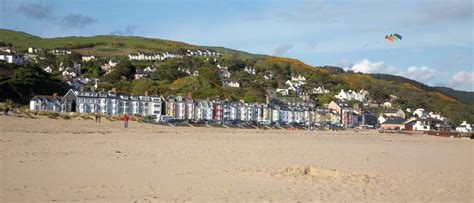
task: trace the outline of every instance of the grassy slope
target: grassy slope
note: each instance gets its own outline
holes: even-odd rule
[[[467,103],[468,104],[474,104],[474,92],[460,91],[445,87],[434,87],[436,90],[441,92],[445,94],[459,99]]]
[[[167,51],[176,51],[181,48],[187,49],[198,48],[207,48],[214,49],[222,53],[229,55],[237,55],[241,57],[251,57],[255,55],[235,50],[219,47],[210,47],[193,45],[176,41],[149,38],[134,36],[125,36],[103,35],[88,37],[68,37],[42,38],[35,36],[26,33],[3,29],[0,29],[0,41],[12,43],[17,50],[24,51],[31,47],[39,47],[47,49],[62,48],[70,47],[81,54],[88,54],[108,56],[118,56],[127,55],[128,53],[140,51],[146,52]],[[82,46],[84,45],[89,45],[93,47],[79,48],[73,48]]]

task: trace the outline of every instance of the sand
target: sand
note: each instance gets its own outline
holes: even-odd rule
[[[374,131],[353,132],[264,130],[197,127],[174,127],[131,122],[129,129],[122,129],[122,123],[103,120],[99,125],[93,121],[52,119],[46,118],[28,119],[3,116],[0,120],[1,188],[0,199],[4,202],[50,201],[135,202],[176,201],[212,202],[273,201],[279,202],[298,201],[361,201],[366,202],[397,201],[473,202],[473,141],[420,135],[380,134]]]

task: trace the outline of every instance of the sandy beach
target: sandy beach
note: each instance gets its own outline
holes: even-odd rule
[[[128,202],[180,201],[209,202],[275,201],[279,202],[310,201],[338,201],[403,202],[407,201],[472,202],[474,198],[473,169],[473,141],[420,135],[380,134],[375,131],[352,132],[264,130],[197,127],[175,127],[131,122],[129,129],[123,129],[121,122],[113,122],[103,119],[99,125],[93,121],[40,118],[32,119],[9,117],[0,117],[1,189],[0,196],[3,202],[56,201]]]

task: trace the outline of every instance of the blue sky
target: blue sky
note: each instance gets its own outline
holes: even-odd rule
[[[105,0],[101,1],[93,0],[0,0],[0,27],[27,32],[44,37],[79,35],[86,36],[104,34],[137,35],[175,40],[201,45],[220,46],[256,53],[282,56],[296,58],[312,65],[336,65],[356,71],[372,73],[386,73],[404,76],[431,85],[440,85],[462,90],[474,91],[473,45],[473,4],[471,0],[386,0],[382,1],[374,0],[320,0],[308,1],[296,0],[292,1],[266,0],[258,1],[242,0],[238,1],[206,0],[195,1],[185,0],[155,0]],[[386,34],[397,33],[403,35],[403,41],[391,42],[384,39]]]

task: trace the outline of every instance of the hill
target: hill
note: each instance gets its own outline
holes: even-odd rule
[[[105,35],[86,37],[70,37],[42,38],[25,33],[8,30],[0,29],[0,42],[9,43],[19,52],[26,52],[28,47],[38,47],[48,50],[56,48],[67,48],[72,50],[75,54],[64,56],[45,55],[43,60],[39,60],[37,64],[10,68],[15,73],[3,78],[6,85],[0,87],[3,93],[7,87],[37,85],[41,87],[41,83],[22,83],[20,78],[15,79],[16,83],[11,82],[18,71],[22,69],[30,71],[33,76],[42,80],[53,81],[54,88],[43,88],[20,92],[16,102],[25,103],[32,94],[45,94],[60,90],[64,83],[60,83],[58,67],[61,62],[68,64],[73,60],[77,61],[80,55],[95,55],[99,60],[83,63],[81,72],[84,76],[98,78],[102,81],[99,88],[106,90],[113,88],[123,92],[134,93],[142,93],[146,91],[151,93],[167,95],[174,94],[186,94],[192,91],[195,98],[215,98],[233,100],[244,100],[248,102],[264,102],[267,95],[277,88],[286,87],[285,82],[293,76],[301,75],[306,78],[307,83],[304,87],[304,92],[311,92],[313,88],[324,86],[333,93],[325,96],[315,95],[310,96],[321,105],[331,100],[334,94],[342,89],[368,90],[372,101],[376,103],[382,103],[394,95],[398,97],[394,104],[402,108],[424,108],[431,111],[441,112],[457,124],[462,120],[474,121],[474,106],[472,100],[471,93],[431,87],[409,79],[398,76],[379,74],[369,74],[346,72],[341,68],[328,66],[314,67],[295,59],[253,54],[221,47],[199,46],[175,41],[132,36],[121,36]],[[209,60],[204,57],[188,57],[171,59],[163,61],[149,62],[128,61],[127,54],[133,52],[155,52],[170,51],[181,52],[187,49],[214,49],[222,54],[218,62]],[[220,72],[216,69],[217,64],[227,66],[231,74],[230,79],[240,82],[240,88],[222,87]],[[111,74],[107,74],[99,67],[111,58],[117,58],[122,61]],[[159,69],[145,78],[134,79],[134,74],[150,65],[155,65]],[[45,79],[44,75],[34,73],[43,71],[38,66],[52,65],[53,73],[51,77]],[[255,67],[257,73],[253,75],[243,71],[246,66]],[[266,73],[272,73],[273,80],[265,79]],[[6,95],[0,95],[0,100],[13,99]],[[199,76],[187,74],[181,70],[186,70],[190,73],[198,72]],[[4,64],[0,64],[3,70]]]
[[[30,47],[40,47],[44,49],[67,48],[72,49],[81,54],[86,55],[113,56],[122,56],[132,52],[136,52],[177,51],[181,49],[194,49],[198,48],[207,49],[213,49],[227,55],[236,55],[240,57],[254,57],[255,55],[244,52],[222,47],[212,47],[193,45],[176,41],[142,37],[136,36],[127,36],[105,35],[86,37],[78,37],[74,36],[68,37],[42,38],[22,32],[20,32],[4,29],[0,29],[0,42],[6,42],[13,43],[14,47],[15,48],[20,51],[25,51]]]
[[[445,94],[463,101],[468,104],[474,104],[474,92],[463,91],[455,90],[451,88],[443,87],[434,87],[434,89]]]

